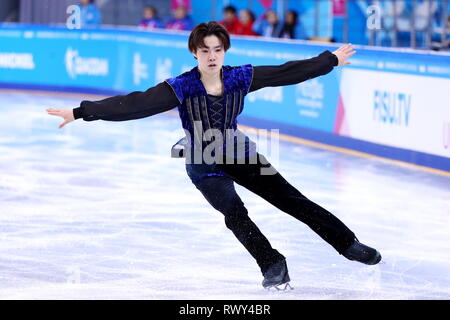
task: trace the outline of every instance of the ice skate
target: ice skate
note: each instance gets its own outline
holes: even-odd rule
[[[290,279],[285,259],[283,259],[271,265],[268,270],[264,274],[264,279],[262,283],[263,287],[267,289],[273,288],[279,291],[284,291],[288,288],[292,290],[294,288],[289,285]]]
[[[381,255],[377,250],[367,246],[359,242],[357,238],[353,243],[347,250],[342,253],[343,256],[350,260],[357,261],[369,265],[373,265],[378,264],[381,260]]]

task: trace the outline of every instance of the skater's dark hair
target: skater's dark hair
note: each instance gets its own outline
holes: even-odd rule
[[[210,21],[210,22],[198,24],[192,31],[189,36],[188,45],[189,51],[195,54],[198,48],[206,47],[204,42],[204,38],[211,35],[215,35],[221,42],[225,52],[230,48],[230,37],[228,31],[220,24],[215,21]]]

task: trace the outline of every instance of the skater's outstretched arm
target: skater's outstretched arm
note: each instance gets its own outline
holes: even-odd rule
[[[349,64],[351,63],[346,60],[355,53],[354,46],[350,44],[346,44],[333,52],[326,50],[319,55],[309,59],[294,61],[290,61],[278,66],[255,66],[253,77],[249,92],[255,91],[264,87],[272,87],[296,84],[328,73],[336,66],[341,66]]]
[[[81,102],[79,107],[72,109],[61,109],[51,108],[47,109],[48,114],[62,117],[65,121],[59,125],[59,128],[79,118],[81,118],[86,121],[100,120],[115,121],[123,121],[143,118],[167,111],[181,104],[168,83],[162,82],[144,91],[135,91],[125,95],[120,95],[114,96],[98,101],[89,101],[85,100]]]

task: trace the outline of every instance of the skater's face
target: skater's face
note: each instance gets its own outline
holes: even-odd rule
[[[224,61],[225,51],[223,45],[217,36],[211,35],[204,38],[205,47],[199,47],[194,54],[198,61],[198,67],[201,72],[210,75],[212,75],[220,72]]]

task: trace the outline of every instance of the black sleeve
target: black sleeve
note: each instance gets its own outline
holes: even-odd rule
[[[157,85],[148,89],[144,92],[140,91],[136,91],[125,95],[119,95],[96,101],[89,101],[85,100],[81,102],[79,107],[72,109],[75,119],[81,118],[86,121],[100,120],[115,121],[122,121],[143,118],[167,111],[179,105],[180,102],[173,91],[169,84],[162,82]]]
[[[254,68],[253,79],[249,91],[250,92],[266,87],[272,87],[296,84],[328,73],[338,64],[338,57],[327,50],[315,57],[308,59],[288,62],[278,66],[255,66]]]

